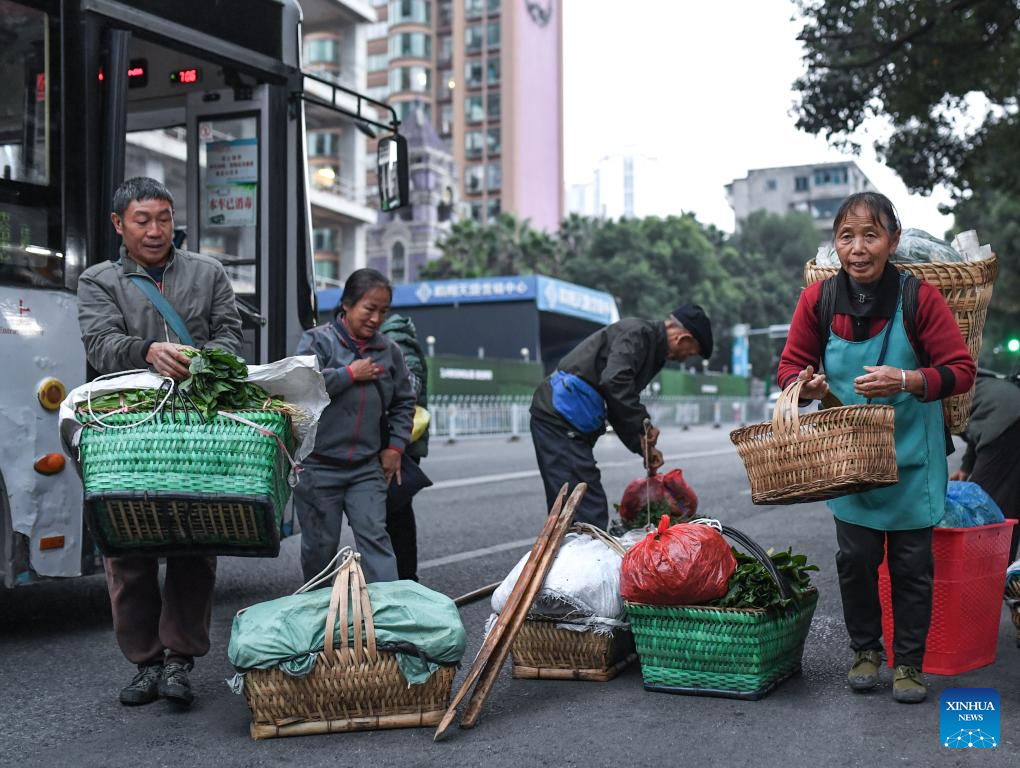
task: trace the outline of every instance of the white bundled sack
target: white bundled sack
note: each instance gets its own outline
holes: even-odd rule
[[[533,604],[529,616],[556,621],[559,627],[582,630],[591,629],[609,631],[615,627],[626,627],[626,609],[620,593],[620,579],[623,556],[605,541],[585,534],[569,533],[564,539],[546,579]],[[491,606],[496,615],[501,612],[528,559],[527,553],[520,560],[492,595]]]

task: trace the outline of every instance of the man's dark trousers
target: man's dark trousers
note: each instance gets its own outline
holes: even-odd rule
[[[547,497],[547,510],[551,508],[564,482],[569,485],[568,493],[579,483],[587,483],[587,492],[576,510],[574,521],[589,523],[605,530],[609,522],[607,498],[601,483],[601,475],[594,458],[593,447],[598,435],[585,435],[557,423],[532,417],[531,430],[537,461]]]
[[[882,531],[848,523],[836,519],[838,551],[836,558],[845,621],[852,650],[882,650],[882,613],[878,589],[878,569],[885,555],[885,547],[888,536],[888,554],[895,636],[891,640],[896,664],[921,668],[931,619],[933,580],[932,528],[897,531]],[[887,646],[891,638],[884,638]]]

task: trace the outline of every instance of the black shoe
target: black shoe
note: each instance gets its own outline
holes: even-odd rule
[[[159,697],[158,688],[164,667],[162,663],[153,664],[138,664],[138,671],[129,685],[120,691],[119,700],[124,705],[131,706],[142,705],[153,702]]]
[[[193,667],[193,663],[174,660],[166,663],[162,669],[162,674],[159,679],[158,686],[159,695],[172,701],[186,706],[191,704],[194,698],[188,675]]]

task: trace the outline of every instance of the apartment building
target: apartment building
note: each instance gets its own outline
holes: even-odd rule
[[[562,81],[562,22],[560,4],[552,0],[374,0],[378,20],[367,28],[367,86],[369,95],[393,105],[401,120],[407,120],[415,109],[421,109],[453,157],[460,210],[480,222],[490,221],[502,211],[509,211],[543,229],[557,229],[563,210]],[[374,173],[370,170],[367,183],[374,185]]]
[[[316,277],[320,288],[339,285],[354,270],[366,265],[366,229],[377,222],[377,212],[374,206],[375,189],[366,187],[366,156],[368,135],[353,122],[312,104],[306,104],[307,151]],[[366,88],[366,45],[369,26],[377,20],[375,10],[368,0],[302,0],[303,20],[303,70],[362,93]]]
[[[790,211],[802,211],[810,214],[820,232],[829,237],[834,217],[843,199],[852,193],[864,191],[876,191],[874,186],[854,161],[749,170],[745,178],[735,180],[726,186],[727,199],[734,212],[738,230],[741,221],[754,211],[763,210],[781,215]]]
[[[606,156],[600,160],[589,182],[570,186],[567,193],[567,209],[569,213],[605,219],[638,218],[649,216],[661,216],[682,212],[677,208],[672,210],[662,194],[668,187],[656,159],[639,153],[625,153]]]

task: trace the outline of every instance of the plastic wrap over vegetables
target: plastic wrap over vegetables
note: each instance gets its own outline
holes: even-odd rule
[[[631,482],[625,489],[618,508],[618,512],[623,525],[629,529],[655,523],[662,515],[668,515],[674,524],[689,521],[696,516],[698,505],[698,498],[684,478],[681,469],[674,469],[667,473],[638,479]]]
[[[949,481],[944,516],[936,525],[941,528],[965,528],[1002,523],[1005,518],[999,506],[979,484],[966,481]]]
[[[697,524],[680,524],[670,527],[668,516],[662,515],[657,531],[652,531],[640,542],[632,547],[624,557],[621,576],[621,594],[626,601],[656,605],[701,605],[727,594],[729,580],[736,567],[736,561],[731,549],[719,532],[709,526]]]

